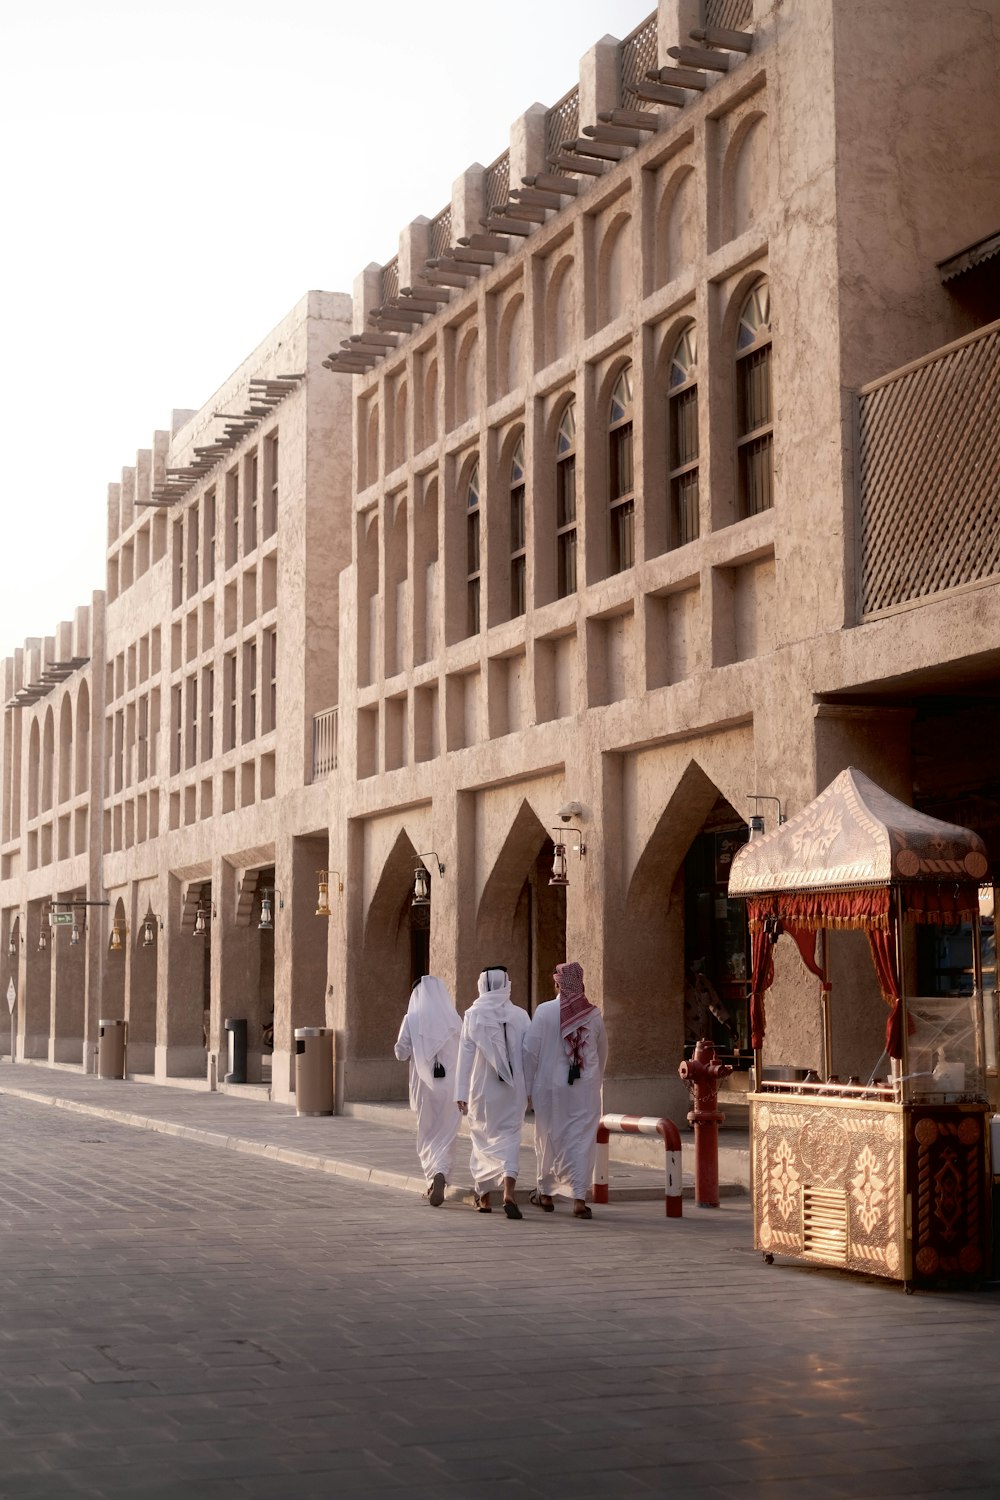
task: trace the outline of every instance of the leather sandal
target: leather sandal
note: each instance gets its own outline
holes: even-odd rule
[[[589,1205],[585,1205],[581,1208],[574,1208],[573,1212],[573,1216],[579,1219],[590,1219],[593,1217],[591,1209]]]
[[[492,1206],[487,1202],[476,1192],[474,1195],[474,1205],[477,1211],[481,1213],[492,1213]]]
[[[523,1218],[522,1212],[516,1202],[517,1201],[505,1199],[503,1202],[503,1210],[507,1218],[511,1220],[519,1220]]]
[[[529,1195],[529,1202],[543,1211],[549,1213],[554,1212],[554,1204],[550,1195],[541,1195],[536,1188]],[[548,1197],[548,1201],[543,1201],[545,1197]]]

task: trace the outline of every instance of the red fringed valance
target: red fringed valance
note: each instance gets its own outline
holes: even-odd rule
[[[782,892],[767,896],[748,898],[747,909],[752,932],[754,920],[762,921],[766,916],[777,916],[786,929],[818,930],[823,928],[838,929],[865,929],[888,926],[890,906],[890,892],[888,887],[871,887],[852,890]]]
[[[945,886],[911,884],[902,887],[903,919],[923,924],[935,924],[945,926],[955,926],[964,921],[971,921],[979,911],[979,895],[978,886],[953,884]]]

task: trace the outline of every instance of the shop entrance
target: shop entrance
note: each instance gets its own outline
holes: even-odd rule
[[[720,798],[690,847],[684,862],[685,1056],[690,1056],[697,1041],[704,1036],[713,1041],[725,1060],[738,1069],[747,1070],[752,1062],[748,1016],[750,953],[744,902],[728,898],[729,871],[734,854],[748,839],[747,825],[725,799]]]

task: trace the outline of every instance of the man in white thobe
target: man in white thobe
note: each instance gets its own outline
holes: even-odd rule
[[[449,991],[440,979],[428,975],[420,979],[413,989],[394,1050],[397,1060],[409,1062],[409,1103],[416,1116],[418,1154],[428,1186],[427,1197],[432,1206],[439,1207],[444,1199],[446,1186],[452,1175],[456,1137],[460,1123],[460,1116],[454,1097],[458,1045],[461,1023]]]
[[[490,1192],[502,1182],[504,1211],[508,1218],[522,1219],[514,1194],[519,1165],[521,1133],[527,1102],[522,1059],[523,1035],[530,1021],[525,1011],[511,1003],[507,969],[496,966],[481,971],[476,999],[465,1014],[460,1042],[455,1097],[462,1114],[468,1116],[472,1149],[470,1163],[476,1194],[476,1207],[482,1212],[491,1212]]]
[[[586,1198],[593,1181],[596,1149],[596,1135],[601,1115],[601,1091],[608,1050],[606,1033],[601,1013],[586,999],[582,966],[572,961],[557,966],[554,975],[558,996],[538,1006],[526,1035],[524,1045],[525,1083],[534,1108],[537,1185],[530,1201],[548,1213],[554,1209],[553,1195],[560,1186],[568,1190],[574,1201],[574,1217],[592,1217]]]

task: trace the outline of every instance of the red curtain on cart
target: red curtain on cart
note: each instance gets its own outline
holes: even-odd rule
[[[816,960],[816,935],[822,928],[863,930],[867,934],[879,987],[890,1011],[886,1026],[886,1052],[892,1059],[902,1057],[902,997],[896,945],[896,925],[890,886],[854,889],[783,892],[746,898],[752,953],[750,1004],[751,1037],[754,1048],[762,1047],[766,1026],[764,995],[774,979],[773,948],[779,929],[787,932],[796,943],[804,964],[822,980],[822,971]],[[978,887],[974,884],[915,882],[902,887],[903,919],[925,924],[952,925],[971,920],[978,911]]]

